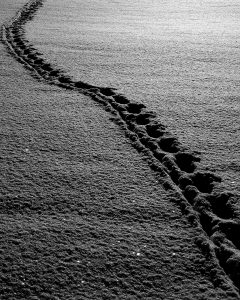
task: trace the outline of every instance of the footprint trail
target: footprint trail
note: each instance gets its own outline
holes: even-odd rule
[[[43,55],[36,50],[25,37],[24,24],[32,19],[37,11],[43,4],[44,0],[31,0],[19,10],[13,19],[3,25],[1,31],[2,41],[6,46],[10,54],[28,69],[34,77],[47,83],[87,95],[102,106],[112,114],[112,120],[122,128],[134,147],[144,157],[162,185],[173,192],[181,195],[179,204],[193,226],[201,226],[206,234],[195,238],[196,242],[205,254],[217,259],[219,264],[222,268],[213,268],[213,281],[216,286],[227,285],[225,278],[225,272],[234,284],[235,290],[239,294],[240,286],[240,244],[239,240],[240,226],[240,214],[236,204],[239,196],[229,192],[218,193],[214,191],[214,186],[221,181],[220,177],[211,172],[203,172],[198,170],[197,166],[200,162],[199,155],[188,150],[168,131],[166,126],[159,122],[155,113],[146,109],[145,105],[131,101],[112,88],[94,86],[81,81],[75,81],[43,58]]]

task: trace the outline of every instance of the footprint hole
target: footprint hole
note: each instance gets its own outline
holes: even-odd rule
[[[131,113],[137,114],[141,113],[142,109],[145,108],[145,105],[137,103],[129,103],[127,107],[127,110]]]
[[[125,96],[118,94],[119,95],[115,95],[112,97],[116,100],[115,101],[121,104],[128,104],[129,102],[129,101]]]
[[[175,137],[163,137],[158,141],[159,145],[162,150],[170,153],[174,153],[179,151],[180,149],[180,144]]]

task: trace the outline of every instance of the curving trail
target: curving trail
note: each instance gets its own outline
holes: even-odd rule
[[[239,239],[240,227],[240,214],[235,203],[238,196],[228,192],[218,193],[213,192],[214,184],[222,179],[211,172],[198,172],[197,163],[201,162],[197,154],[190,151],[180,144],[177,138],[167,131],[166,126],[156,121],[156,114],[150,111],[141,103],[130,102],[125,96],[117,93],[113,88],[93,86],[84,82],[76,82],[61,70],[54,67],[44,59],[40,53],[25,39],[23,25],[32,19],[38,8],[43,5],[43,0],[31,0],[20,10],[12,20],[2,26],[2,40],[11,54],[30,71],[33,76],[49,84],[58,86],[65,89],[73,90],[88,96],[93,100],[101,104],[105,110],[112,114],[112,120],[120,126],[133,145],[148,163],[158,179],[166,189],[170,189],[181,196],[179,204],[183,211],[194,226],[201,226],[207,235],[197,237],[196,242],[206,255],[216,256],[220,265],[233,282],[238,292],[240,288],[240,243]],[[213,281],[224,284],[224,277],[216,271],[213,275]]]

